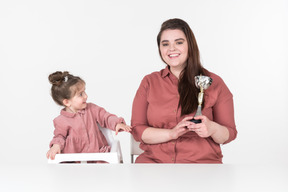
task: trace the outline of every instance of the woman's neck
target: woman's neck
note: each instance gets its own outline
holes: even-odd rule
[[[182,67],[177,67],[179,68],[175,67],[177,68],[173,67],[170,67],[170,70],[173,75],[174,75],[178,80],[183,69]]]

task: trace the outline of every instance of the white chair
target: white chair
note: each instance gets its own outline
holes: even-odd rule
[[[131,148],[131,154],[130,152],[131,156],[131,163],[134,163],[134,156],[136,157],[140,155],[140,154],[144,152],[139,146],[140,142],[138,142],[134,139],[132,135],[131,136],[131,146],[130,144]]]
[[[81,161],[81,163],[87,163],[87,161],[105,161],[109,163],[116,164],[123,163],[123,160],[122,153],[119,140],[114,139],[114,137],[111,130],[106,128],[103,128],[98,124],[99,127],[102,132],[106,138],[107,141],[111,149],[109,153],[76,153],[56,154],[56,155],[54,160],[48,159],[48,163],[53,164],[57,164],[62,162],[77,161]]]

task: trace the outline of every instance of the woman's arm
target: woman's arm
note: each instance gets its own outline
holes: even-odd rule
[[[192,119],[192,117],[186,117],[181,121],[172,129],[166,129],[156,128],[150,127],[146,128],[142,134],[142,141],[147,144],[156,144],[170,141],[176,139],[182,135],[190,131],[190,130],[186,128],[194,123],[191,122],[187,120]]]
[[[224,143],[228,140],[229,136],[229,132],[227,128],[226,127],[219,124],[215,122],[213,122],[211,123],[211,127],[210,129],[214,130],[214,132],[211,136],[214,141],[219,144],[223,144]]]
[[[211,137],[216,143],[220,144],[224,144],[230,142],[236,138],[237,132],[234,117],[234,113],[233,96],[224,82],[219,76],[214,78],[216,84],[220,87],[219,89],[219,93],[217,97],[217,100],[213,107],[213,120],[209,120],[206,116],[199,116],[194,119],[201,119],[202,123],[194,125],[190,127],[194,131],[201,137]]]
[[[148,144],[154,144],[166,142],[175,139],[189,131],[186,127],[192,123],[187,120],[192,119],[192,117],[185,118],[177,124],[174,128],[170,129],[165,129],[161,127],[152,127],[148,122],[148,106],[152,104],[149,101],[149,97],[152,97],[150,91],[150,84],[154,84],[146,76],[142,81],[138,89],[134,98],[132,109],[131,126],[132,124],[132,134],[135,140]],[[160,108],[153,111],[161,110]]]
[[[165,129],[149,127],[145,129],[142,135],[142,141],[147,144],[156,144],[166,142],[172,140],[171,131],[170,129]]]
[[[229,132],[227,128],[215,122],[210,120],[205,116],[198,116],[194,118],[197,119],[201,119],[202,123],[198,124],[194,124],[188,127],[191,131],[195,131],[200,137],[206,138],[211,136],[211,137],[216,143],[221,144],[225,143],[229,138]]]

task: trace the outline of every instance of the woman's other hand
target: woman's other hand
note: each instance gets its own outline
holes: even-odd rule
[[[170,134],[171,136],[171,140],[174,139],[176,139],[181,136],[190,131],[192,130],[186,129],[195,123],[193,123],[190,121],[188,121],[192,119],[192,117],[186,117],[181,121],[172,129],[171,130]]]
[[[202,116],[193,117],[196,119],[200,119],[202,122],[198,124],[193,124],[188,126],[187,128],[192,131],[193,131],[201,137],[203,138],[212,137],[212,138],[216,143],[221,144],[228,140],[229,136],[229,132],[227,128],[215,122],[210,120],[205,116],[202,115]]]

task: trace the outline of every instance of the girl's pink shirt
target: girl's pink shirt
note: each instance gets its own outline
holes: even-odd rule
[[[124,118],[119,118],[115,115],[109,113],[103,108],[96,105],[92,103],[87,103],[87,107],[84,109],[76,113],[71,113],[66,111],[62,109],[59,116],[54,119],[54,137],[50,143],[50,147],[54,144],[59,144],[61,148],[61,153],[81,153],[104,152],[110,152],[110,147],[107,142],[105,137],[102,133],[97,124],[97,123],[102,127],[108,128],[115,131],[116,125],[119,123],[125,123]]]
[[[141,137],[146,128],[151,127],[166,129],[173,129],[181,120],[187,116],[194,116],[195,112],[189,115],[181,116],[181,108],[177,106],[179,101],[178,84],[178,80],[170,71],[167,66],[166,68],[158,72],[153,73],[144,77],[134,99],[132,111],[132,120],[131,118],[132,133],[135,139],[141,142],[140,147],[145,151],[137,158],[136,163],[151,163],[155,162],[162,163],[222,163],[222,152],[219,144],[215,143],[211,137],[205,138],[201,138],[194,132],[189,132],[175,140],[173,140],[163,143],[150,145],[143,142]],[[205,107],[202,106],[202,114],[221,125],[226,126],[229,132],[229,139],[224,143],[228,143],[236,138],[237,132],[234,117],[233,96],[221,78],[210,71],[209,75],[213,80],[212,85],[204,92],[205,102]]]

